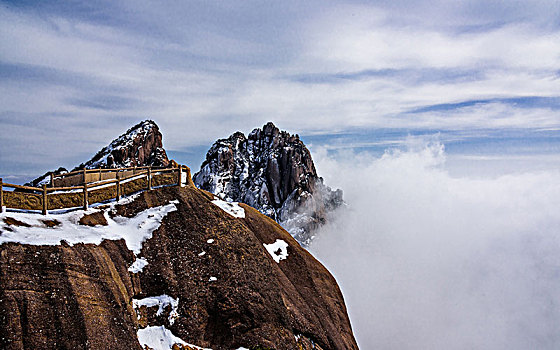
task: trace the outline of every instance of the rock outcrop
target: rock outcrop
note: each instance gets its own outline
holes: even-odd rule
[[[75,168],[74,170],[85,168],[89,169],[104,168],[115,168],[150,165],[155,166],[167,166],[169,162],[166,152],[163,147],[162,142],[162,135],[157,125],[152,120],[146,120],[132,127],[97,153],[93,158]]]
[[[257,209],[264,214],[274,219],[290,232],[304,246],[312,239],[314,230],[326,221],[328,213],[343,203],[341,190],[334,191],[323,183],[323,179],[318,176],[310,153],[299,137],[280,130],[272,123],[268,123],[262,129],[256,128],[246,137],[242,132],[236,132],[228,138],[216,141],[209,150],[199,172],[194,175],[193,180],[197,186],[227,200],[245,203]]]
[[[73,170],[77,170],[85,168],[89,169],[104,168],[114,168],[138,166],[168,166],[170,162],[162,143],[162,135],[157,125],[151,120],[145,120],[132,127],[94,155],[91,159],[75,167]],[[51,171],[33,180],[25,185],[34,186],[40,186],[44,183],[49,183]],[[62,167],[52,172],[56,175],[68,171]]]
[[[274,221],[245,204],[238,206],[218,200],[211,194],[191,186],[169,187],[141,193],[134,198],[109,206],[72,213],[68,220],[58,215],[59,224],[51,228],[44,227],[41,218],[19,213],[2,213],[0,223],[0,348],[8,350],[33,349],[142,349],[139,340],[175,343],[174,349],[195,349],[191,344],[216,350],[225,349],[357,349],[341,292],[331,274]],[[88,216],[79,232],[117,234],[123,231],[132,236],[157,216],[158,208],[176,206],[160,218],[161,222],[136,251],[128,245],[130,239],[106,238],[99,244],[62,241],[54,245],[33,245],[33,232],[51,233],[60,239],[77,231],[81,216]],[[271,192],[272,203],[276,203],[276,196],[289,189],[282,183]],[[311,169],[312,163],[301,162],[311,167],[301,170],[302,180]],[[17,242],[18,231],[27,243]],[[27,223],[28,227],[15,225],[16,221]],[[138,222],[138,217],[145,217],[147,221]],[[92,211],[102,212],[92,216]]]

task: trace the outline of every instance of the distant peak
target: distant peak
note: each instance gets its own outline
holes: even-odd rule
[[[263,127],[263,129],[268,128],[277,128],[273,122],[267,122]]]
[[[282,224],[304,245],[310,244],[314,231],[327,220],[327,213],[342,205],[342,191],[334,191],[323,183],[322,179],[318,176],[310,153],[297,134],[293,135],[286,131],[280,131],[272,122],[268,122],[262,128],[255,128],[246,138],[242,133],[236,132],[228,138],[216,141],[209,150],[199,172],[194,175],[194,182],[198,187],[227,200],[248,204]]]
[[[150,129],[155,127],[155,128],[159,129],[158,125],[152,120],[148,119],[145,120],[140,122],[133,126],[129,129],[127,131],[125,134],[127,134],[131,132],[132,131],[139,129]]]
[[[232,139],[244,139],[246,138],[244,134],[242,132],[238,131],[236,132],[229,137]]]
[[[95,154],[91,159],[75,167],[73,170],[103,168],[113,168],[150,165],[155,166],[168,166],[170,163],[162,143],[162,136],[156,123],[152,120],[146,119],[133,126]],[[37,186],[50,180],[50,173],[57,174],[68,171],[62,167],[52,172],[48,172],[40,177],[31,181],[28,185]]]
[[[157,125],[153,120],[149,119],[142,121],[130,128],[124,133],[115,139],[107,146],[98,152],[93,158],[76,168],[86,167],[87,168],[121,167],[151,165],[158,166],[162,165],[166,166],[169,162],[165,151],[162,144],[162,136]]]

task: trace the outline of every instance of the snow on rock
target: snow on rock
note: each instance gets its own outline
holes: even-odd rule
[[[171,306],[171,311],[168,320],[172,326],[178,316],[178,312],[177,312],[179,300],[178,298],[173,298],[165,294],[164,295],[142,298],[144,299],[133,299],[133,307],[136,309],[142,306],[151,307],[158,307],[158,311],[156,312],[156,316],[160,316],[163,312],[166,306]]]
[[[323,179],[318,176],[310,152],[298,136],[280,130],[272,123],[268,123],[261,128],[256,128],[247,137],[239,131],[227,138],[217,140],[208,151],[199,172],[194,174],[193,179],[196,186],[209,192],[228,202],[240,202],[248,205],[277,221],[305,247],[310,243],[316,230],[329,219],[328,214],[343,204],[342,191],[332,189],[323,183]]]
[[[142,347],[147,346],[154,350],[171,350],[174,344],[179,344],[188,346],[196,349],[203,350],[210,350],[212,349],[203,348],[187,343],[180,338],[176,336],[169,330],[163,326],[150,326],[143,329],[139,329],[137,333],[138,340]]]
[[[125,205],[131,203],[138,198],[141,194],[141,192],[137,193],[134,193],[134,194],[123,197],[119,200],[118,200],[117,204],[121,205]],[[114,204],[112,207],[113,207],[112,209],[114,208]],[[122,181],[121,184],[123,183]]]
[[[151,237],[153,232],[159,227],[164,217],[169,213],[177,210],[176,203],[174,202],[166,205],[150,208],[139,213],[134,217],[130,218],[122,217],[116,217],[112,218],[104,212],[108,225],[91,227],[80,225],[78,220],[85,214],[91,214],[98,209],[79,210],[55,215],[40,215],[29,213],[4,212],[0,214],[0,218],[9,216],[26,223],[30,227],[18,226],[11,226],[9,230],[2,230],[0,237],[0,244],[7,242],[14,242],[35,245],[59,245],[63,239],[70,245],[81,243],[88,243],[99,244],[105,239],[115,240],[124,239],[128,248],[136,254],[140,252],[143,242]],[[42,220],[58,220],[60,224],[52,228],[45,226]]]
[[[217,279],[217,278],[213,276],[209,278],[209,281],[216,281]]]
[[[213,243],[214,241],[214,239],[208,239],[207,242],[209,244]]]
[[[147,265],[148,265],[148,261],[143,258],[137,258],[133,264],[128,268],[128,271],[134,273],[142,272],[144,267]]]
[[[245,216],[245,212],[243,208],[239,206],[238,202],[227,202],[216,197],[215,198],[212,202],[214,204],[226,212],[234,217],[239,218],[244,218]]]
[[[161,134],[157,125],[152,120],[146,120],[134,126],[121,135],[101,150],[91,159],[83,164],[84,167],[90,169],[110,167],[114,168],[145,165],[166,166],[169,162],[165,151],[162,147]]]
[[[203,251],[197,255],[200,256],[200,257],[205,255],[206,253],[207,252]]]
[[[275,261],[278,263],[282,260],[286,259],[288,255],[288,245],[284,240],[278,239],[273,243],[269,244],[263,244],[264,246]]]
[[[73,168],[73,170],[105,168],[114,168],[138,166],[169,166],[169,161],[165,149],[163,148],[162,135],[157,125],[152,120],[145,120],[132,127],[94,155],[91,159]],[[57,174],[68,173],[67,169],[60,167],[58,170],[50,171],[26,184],[36,187],[39,187],[46,183],[50,183],[50,173]]]

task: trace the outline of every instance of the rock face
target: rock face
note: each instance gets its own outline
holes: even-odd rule
[[[146,120],[132,127],[94,155],[90,160],[77,166],[72,170],[101,168],[112,168],[153,165],[154,166],[168,166],[170,161],[162,144],[162,135],[157,125],[152,120]],[[40,186],[44,183],[49,183],[51,171],[25,185],[34,186]],[[67,169],[61,167],[51,173],[58,174],[67,172]]]
[[[76,218],[87,214],[87,225],[105,225],[113,220],[123,225],[128,221],[140,227],[134,220],[147,211],[173,203],[177,209],[167,213],[150,237],[145,240],[136,255],[127,245],[129,241],[105,239],[101,244],[79,243],[71,246],[63,241],[57,245],[37,245],[0,241],[0,348],[8,350],[31,349],[141,349],[139,339],[172,340],[178,344],[173,349],[189,349],[191,344],[216,350],[225,349],[357,349],[341,292],[331,274],[274,221],[243,203],[235,212],[226,210],[230,204],[216,200],[213,195],[192,186],[163,188],[139,194],[132,202],[75,213]],[[0,237],[27,229],[26,239],[30,239],[34,230],[46,230],[34,221],[27,227],[7,224],[6,217],[29,222],[29,217],[19,213],[1,213]],[[61,237],[74,229],[63,222],[49,230]],[[98,226],[80,226],[80,230],[100,230]],[[104,214],[90,215],[93,210],[100,211]],[[270,249],[274,242],[280,247]]]
[[[166,152],[163,147],[162,142],[162,136],[157,125],[152,120],[146,120],[132,127],[97,153],[93,158],[77,167],[73,170],[84,168],[92,169],[97,168],[113,168],[150,165],[155,166],[167,166],[169,162]]]
[[[0,245],[0,348],[8,350],[39,349],[140,349],[136,336],[135,317],[130,301],[135,292],[134,279],[130,277],[126,267],[128,262],[133,259],[132,252],[128,251],[123,241],[104,241],[100,246],[80,244],[70,247],[66,245],[52,246],[36,246],[10,243]]]
[[[245,203],[257,209],[264,214],[274,219],[290,232],[304,246],[312,239],[314,230],[325,222],[328,212],[343,204],[341,189],[334,191],[323,183],[323,179],[318,176],[310,153],[299,137],[280,130],[272,123],[268,123],[261,129],[255,129],[246,137],[242,132],[236,132],[228,138],[216,141],[208,152],[199,172],[194,175],[193,180],[197,186],[227,200]]]

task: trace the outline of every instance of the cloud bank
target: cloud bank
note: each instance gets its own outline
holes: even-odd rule
[[[560,205],[560,173],[556,169],[496,176],[451,176],[447,170],[445,149],[436,139],[426,143],[416,140],[404,151],[391,151],[378,158],[367,155],[347,153],[335,158],[319,151],[314,155],[318,169],[328,184],[343,187],[348,208],[338,213],[334,222],[320,231],[310,250],[334,273],[344,293],[355,332],[361,348],[368,349],[556,349],[560,344],[560,304],[557,297],[560,292],[560,220],[557,209]]]

